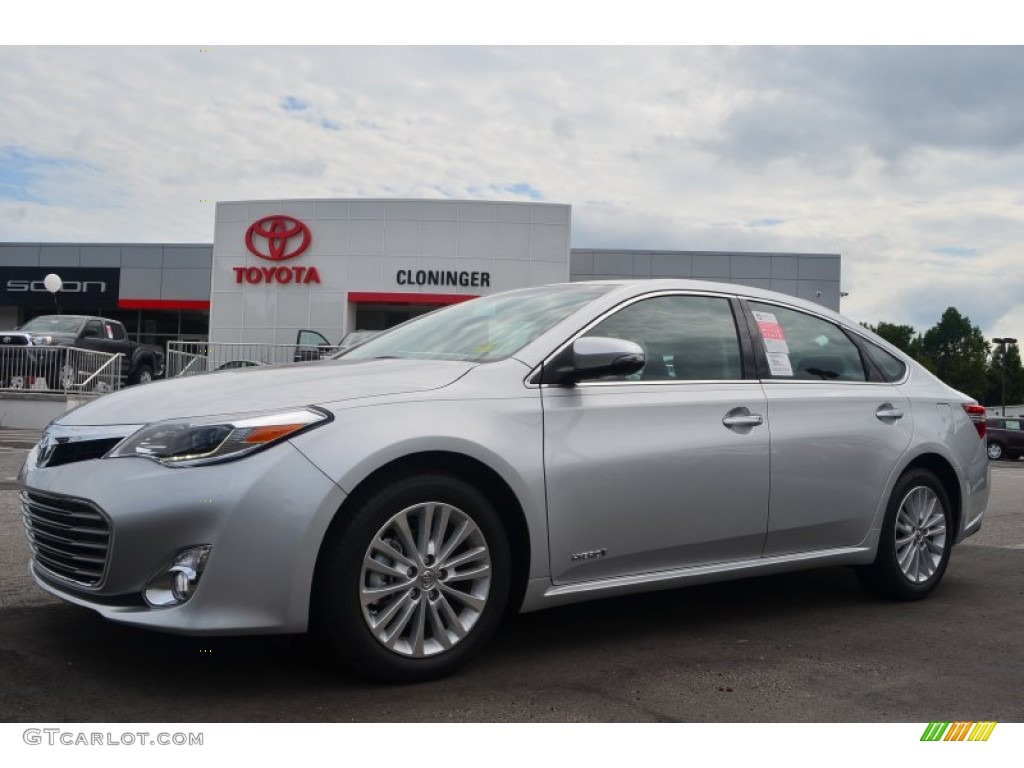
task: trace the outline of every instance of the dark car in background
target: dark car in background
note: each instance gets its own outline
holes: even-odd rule
[[[993,460],[1018,460],[1024,453],[1024,417],[998,417],[987,419],[987,437],[988,445],[987,449],[989,458]]]

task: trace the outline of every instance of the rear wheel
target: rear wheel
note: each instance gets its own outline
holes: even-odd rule
[[[1003,458],[1004,450],[1002,445],[997,442],[989,442],[987,448],[988,457],[992,460],[999,460]]]
[[[357,505],[347,523],[338,527],[325,541],[318,570],[316,602],[319,623],[333,652],[359,674],[386,682],[416,682],[448,675],[470,660],[486,643],[501,620],[508,598],[510,579],[510,555],[505,531],[495,507],[480,491],[459,478],[440,474],[422,474],[387,485]]]
[[[859,568],[857,572],[863,584],[871,591],[886,598],[900,600],[915,600],[923,598],[935,588],[941,580],[947,566],[953,539],[951,506],[945,490],[934,474],[924,469],[914,469],[905,473],[896,484],[889,502],[881,533],[875,563]]]

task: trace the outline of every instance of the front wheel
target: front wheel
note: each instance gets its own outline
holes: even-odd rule
[[[130,375],[128,383],[131,384],[145,384],[153,381],[153,369],[147,364],[142,364]]]
[[[459,478],[441,474],[425,474],[406,478],[385,486],[363,500],[325,541],[318,570],[315,607],[322,630],[335,653],[357,673],[385,682],[417,682],[445,676],[463,665],[482,648],[499,624],[508,599],[511,567],[507,536],[497,509],[479,490]]]
[[[997,442],[989,442],[987,448],[988,457],[992,460],[999,460],[1003,458],[1004,451],[1002,445]]]
[[[899,479],[890,498],[881,533],[875,562],[856,571],[863,584],[871,591],[883,597],[898,600],[915,600],[923,598],[935,588],[941,580],[949,560],[953,539],[951,506],[946,491],[933,473],[922,469],[915,469],[907,472]]]

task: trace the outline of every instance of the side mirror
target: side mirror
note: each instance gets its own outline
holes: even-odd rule
[[[632,374],[642,369],[645,363],[644,351],[638,344],[627,340],[603,337],[583,337],[578,339],[560,355],[550,371],[545,374],[544,383],[569,384],[584,380],[591,380],[609,376],[623,376]]]

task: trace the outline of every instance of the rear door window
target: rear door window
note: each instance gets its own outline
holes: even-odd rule
[[[864,382],[869,379],[858,348],[839,326],[822,318],[781,306],[754,302],[749,303],[759,331],[771,378],[801,380]]]

